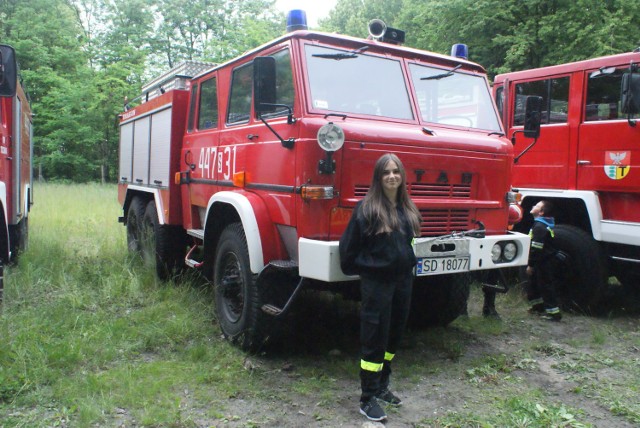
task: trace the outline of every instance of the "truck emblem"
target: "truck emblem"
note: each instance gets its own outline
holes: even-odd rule
[[[604,170],[606,175],[611,179],[618,180],[626,177],[630,170],[630,159],[631,155],[629,151],[621,152],[605,151]]]

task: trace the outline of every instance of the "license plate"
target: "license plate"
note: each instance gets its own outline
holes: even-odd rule
[[[469,257],[457,257],[424,258],[419,258],[416,269],[416,275],[419,276],[452,273],[469,271]]]

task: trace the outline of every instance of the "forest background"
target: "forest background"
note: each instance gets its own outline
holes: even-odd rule
[[[185,60],[221,63],[281,35],[285,28],[285,15],[275,9],[275,0],[0,0],[0,43],[12,45],[16,49],[24,85],[29,93],[34,114],[35,176],[42,180],[84,182],[88,181],[117,182],[118,135],[117,115],[123,111],[124,99],[134,99],[145,82]],[[497,73],[526,69],[630,51],[640,46],[640,11],[635,0],[338,0],[328,17],[319,21],[317,30],[366,37],[368,22],[374,18],[383,19],[389,26],[406,30],[406,46],[447,54],[452,44],[461,42],[469,45],[470,59],[483,65],[492,79]]]

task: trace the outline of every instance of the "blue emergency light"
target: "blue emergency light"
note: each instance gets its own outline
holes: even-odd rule
[[[287,13],[287,26],[286,28],[287,32],[290,32],[298,30],[308,30],[306,14],[304,10],[295,9],[291,10]]]
[[[466,44],[453,44],[451,50],[451,56],[464,59],[466,60],[468,57],[468,48]]]

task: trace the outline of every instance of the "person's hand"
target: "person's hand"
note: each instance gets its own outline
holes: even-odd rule
[[[526,274],[529,276],[532,276],[533,274],[533,268],[531,266],[527,266],[526,270]]]

